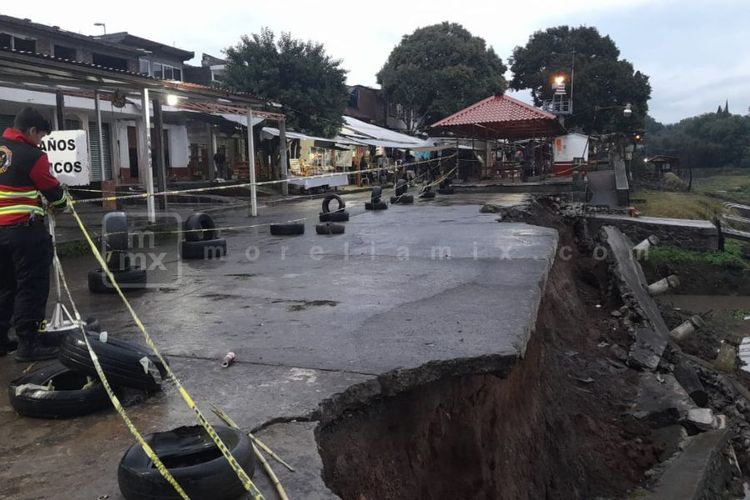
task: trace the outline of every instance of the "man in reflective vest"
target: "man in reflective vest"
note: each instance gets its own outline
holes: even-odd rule
[[[45,197],[51,209],[63,209],[67,203],[66,195],[57,179],[52,176],[47,156],[39,147],[43,137],[50,132],[49,122],[34,108],[25,108],[15,117],[13,128],[6,129],[0,139],[0,356],[16,349],[16,361],[33,361],[55,358],[58,347],[46,345],[44,320],[50,282],[50,267],[52,260],[52,242],[44,221],[45,212],[40,199],[40,195]],[[9,340],[8,333],[12,321],[19,342]]]

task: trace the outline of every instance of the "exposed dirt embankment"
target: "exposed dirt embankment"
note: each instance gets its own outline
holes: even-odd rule
[[[627,334],[608,313],[621,305],[607,296],[606,264],[578,255],[570,230],[555,220],[543,220],[544,225],[557,226],[561,233],[561,244],[573,248],[573,259],[556,261],[547,283],[537,323],[524,359],[517,362],[506,375],[481,374],[442,379],[412,388],[388,398],[376,398],[368,404],[339,415],[326,415],[317,433],[327,485],[343,499],[485,499],[622,497],[641,480],[644,472],[656,462],[660,450],[649,440],[650,431],[631,417],[622,416],[634,393],[634,374],[621,361],[623,352],[615,342],[627,345]]]

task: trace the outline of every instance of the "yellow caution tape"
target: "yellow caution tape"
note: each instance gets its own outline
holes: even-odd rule
[[[255,500],[263,500],[263,496],[246,473],[239,464],[213,428],[207,421],[198,407],[183,386],[159,351],[141,320],[125,296],[91,237],[82,220],[76,210],[74,205],[71,205],[71,212],[91,249],[96,259],[125,305],[138,328],[143,335],[146,342],[163,365],[171,382],[175,385],[186,404],[195,414],[196,420],[212,439],[242,483],[246,491],[250,492]]]
[[[61,282],[65,290],[73,310],[74,316],[80,327],[83,338],[96,371],[102,384],[114,407],[123,420],[126,426],[165,480],[172,486],[182,499],[189,500],[188,496],[143,437],[127,415],[118,398],[112,389],[102,368],[97,355],[91,345],[86,332],[85,327],[78,309],[74,301],[57,254],[55,250],[54,257]]]
[[[253,183],[231,184],[180,190],[156,192],[151,194],[147,193],[141,193],[129,195],[116,195],[97,198],[75,200],[73,203],[89,203],[130,199],[142,199],[152,197],[181,195],[211,191],[216,191],[241,188],[249,188],[253,186],[260,186],[271,185],[290,182],[291,178],[277,180],[257,182]],[[392,166],[361,170],[356,170],[300,177],[301,180],[328,178],[344,175],[354,175],[373,172],[394,170],[411,166],[446,160],[456,156],[455,154],[442,158]],[[99,192],[104,191],[77,189],[80,191]]]

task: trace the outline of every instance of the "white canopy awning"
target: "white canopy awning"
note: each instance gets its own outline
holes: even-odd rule
[[[239,124],[247,127],[247,116],[238,114],[221,114],[220,116],[225,119]],[[253,116],[252,121],[252,126],[255,126],[265,119],[261,117]]]
[[[426,143],[421,139],[362,121],[348,116],[344,116],[344,125],[341,130],[341,135],[361,143],[373,146],[379,146],[388,148],[411,149],[431,145]]]
[[[287,139],[309,140],[332,143],[338,146],[361,146],[362,143],[345,137],[339,136],[332,138],[326,138],[313,136],[291,131],[287,131],[286,134]],[[278,137],[280,133],[278,128],[272,127],[263,127],[262,132],[262,138],[269,139],[272,137]]]

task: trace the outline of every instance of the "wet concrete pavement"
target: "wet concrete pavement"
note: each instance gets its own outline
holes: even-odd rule
[[[314,231],[320,199],[265,208],[257,219],[249,219],[243,210],[215,215],[220,227],[276,222],[307,217],[305,236],[272,237],[267,226],[226,232],[229,256],[218,261],[178,262],[175,240],[163,240],[149,251],[166,253],[167,270],[149,275],[155,289],[129,294],[132,303],[181,381],[206,413],[211,402],[223,407],[244,429],[264,428],[258,433],[300,470],[293,474],[275,467],[292,498],[331,498],[320,477],[321,466],[313,433],[324,407],[329,409],[345,390],[348,402],[390,393],[449,375],[506,370],[522,355],[533,327],[542,291],[558,243],[555,231],[523,224],[497,223],[495,215],[478,213],[482,202],[508,206],[522,201],[521,195],[464,195],[366,213],[362,205],[368,194],[346,196],[352,218],[342,236],[318,236]],[[120,498],[116,482],[117,463],[133,439],[114,411],[61,422],[24,419],[14,414],[6,397],[0,398],[0,498]],[[70,257],[62,261],[82,315],[96,316],[111,336],[137,341],[139,335],[118,297],[89,294],[85,274],[95,266],[91,257]],[[190,413],[171,386],[159,394],[127,410],[143,433],[194,423]],[[0,382],[7,384],[24,366],[0,358]],[[220,360],[228,350],[237,353],[237,362],[228,369],[220,369]],[[268,498],[275,496],[259,472],[257,478]]]

